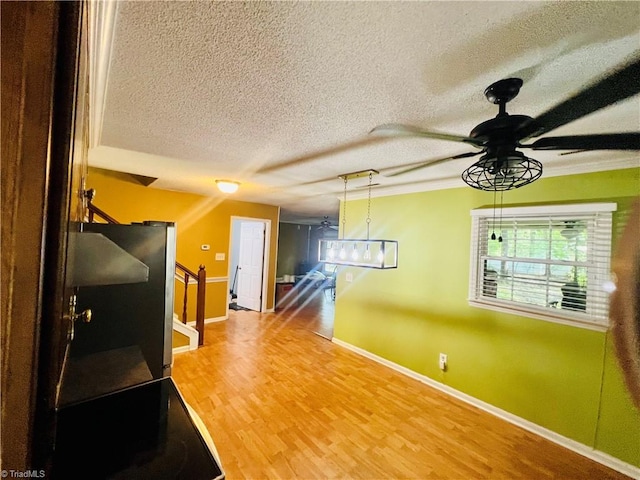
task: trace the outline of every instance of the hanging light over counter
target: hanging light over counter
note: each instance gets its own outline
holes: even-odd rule
[[[337,265],[353,266],[366,268],[385,269],[397,268],[398,262],[398,242],[393,240],[370,239],[369,235],[371,219],[371,189],[373,175],[379,173],[375,170],[366,170],[338,176],[344,181],[344,194],[342,224],[342,235],[344,235],[346,224],[346,214],[347,184],[349,179],[365,176],[369,176],[368,193],[368,209],[366,221],[367,235],[365,239],[323,239],[319,241],[319,262]]]

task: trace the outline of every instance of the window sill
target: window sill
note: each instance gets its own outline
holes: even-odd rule
[[[553,315],[546,312],[523,308],[517,308],[512,305],[501,305],[491,302],[491,303],[473,299],[468,300],[470,306],[525,317],[541,320],[553,323],[602,332],[606,332],[609,328],[608,324],[598,323],[591,321],[574,318],[569,318],[558,315]]]

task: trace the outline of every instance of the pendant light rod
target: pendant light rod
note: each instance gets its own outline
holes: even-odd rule
[[[340,238],[344,238],[346,230],[346,214],[347,192],[348,181],[359,178],[365,177],[369,177],[368,190],[368,197],[369,207],[367,221],[367,240],[369,237],[370,211],[371,193],[372,181],[373,175],[379,174],[379,170],[371,169],[359,171],[338,175],[338,178],[342,179],[344,183],[343,213],[342,218],[342,230]]]
[[[371,210],[371,193],[373,173],[371,172],[369,173],[368,194],[367,216],[366,221],[366,227],[367,231],[366,238],[368,241],[370,237]]]
[[[393,240],[370,239],[371,207],[371,192],[373,175],[379,174],[377,170],[370,169],[337,176],[344,181],[344,193],[342,223],[342,233],[337,240],[327,240],[323,239],[319,240],[318,257],[319,262],[328,264],[359,267],[378,269],[388,269],[397,268],[398,262],[398,242]],[[349,180],[362,177],[368,177],[368,198],[366,224],[366,238],[355,239],[351,238],[345,238],[346,222],[347,186]]]
[[[342,230],[340,236],[340,238],[344,238],[344,237],[346,230],[346,214],[347,192],[347,188],[348,178],[344,176],[344,192],[343,207],[342,226]]]

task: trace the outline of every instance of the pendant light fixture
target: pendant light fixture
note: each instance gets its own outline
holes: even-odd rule
[[[491,240],[496,240],[500,243],[504,240],[501,234],[502,226],[503,192],[530,184],[542,176],[542,164],[536,160],[528,157],[517,151],[508,151],[507,147],[491,150],[478,161],[464,171],[462,175],[463,181],[472,187],[480,190],[493,192],[493,216]],[[498,191],[500,194],[499,233],[496,237],[496,212],[497,206],[496,197]]]
[[[338,176],[344,181],[344,191],[341,238],[330,240],[323,239],[319,241],[319,262],[340,265],[354,266],[367,268],[384,269],[397,268],[398,256],[398,242],[393,240],[370,239],[371,211],[371,191],[373,175],[378,174],[377,170],[366,170]],[[347,185],[349,180],[367,175],[369,179],[368,188],[368,198],[366,224],[366,239],[345,239],[346,223]]]

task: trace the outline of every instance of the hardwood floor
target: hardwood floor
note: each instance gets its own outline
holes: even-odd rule
[[[335,304],[334,299],[330,290],[314,289],[308,289],[305,293],[304,298],[301,298],[298,304],[277,313],[286,319],[298,317],[302,317],[300,325],[304,326],[313,332],[329,340],[333,337],[334,308]]]
[[[423,478],[446,479],[627,479],[623,475],[336,345],[314,333],[322,323],[323,302],[309,303],[294,314],[292,310],[268,314],[245,311],[231,311],[229,321],[206,325],[206,345],[195,351],[174,356],[173,376],[186,399],[202,417],[216,444],[228,479],[275,479],[350,478],[359,479]]]

